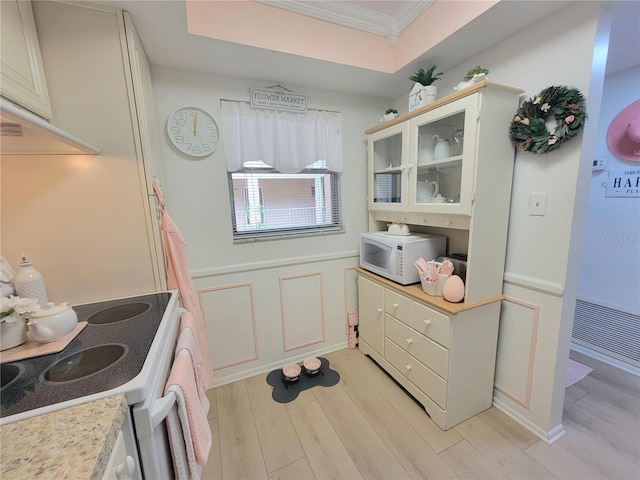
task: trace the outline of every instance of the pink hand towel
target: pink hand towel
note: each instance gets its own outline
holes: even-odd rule
[[[200,343],[202,357],[205,364],[205,375],[207,379],[206,389],[210,386],[212,379],[212,365],[206,342],[206,328],[204,320],[187,266],[186,257],[186,243],[176,224],[166,211],[162,193],[158,179],[153,179],[153,185],[154,191],[157,197],[161,212],[161,221],[167,266],[166,272],[167,276],[167,285],[169,289],[178,289],[181,305],[193,315],[196,327],[193,331]]]
[[[181,317],[180,330],[190,329],[196,342],[197,353],[198,357],[194,360],[194,364],[201,365],[203,376],[203,382],[205,391],[209,389],[211,385],[211,378],[209,375],[207,368],[207,364],[205,356],[203,352],[208,351],[207,342],[206,331],[201,331],[198,329],[198,325],[193,314],[187,311]]]
[[[209,402],[206,395],[202,396],[199,394],[194,375],[194,367],[191,361],[191,356],[187,350],[183,349],[178,354],[174,360],[170,375],[165,388],[165,394],[172,390],[176,396],[176,401],[179,415],[183,428],[183,433],[189,434],[184,439],[188,452],[192,451],[198,465],[202,465],[206,463],[212,443],[211,432],[207,417]]]
[[[190,354],[192,363],[194,367],[194,372],[198,394],[201,396],[206,396],[205,378],[204,371],[204,363],[200,354],[199,349],[192,330],[188,327],[182,329],[178,339],[175,355],[176,357],[182,350],[186,351]]]

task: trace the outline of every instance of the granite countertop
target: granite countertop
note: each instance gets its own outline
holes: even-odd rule
[[[124,421],[127,409],[125,394],[119,394],[61,410],[27,419],[0,427],[0,477],[4,480],[33,478],[58,480],[67,479],[102,479],[106,467],[118,434]]]

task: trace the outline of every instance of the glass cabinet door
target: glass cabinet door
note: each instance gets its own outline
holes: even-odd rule
[[[410,168],[407,163],[409,158],[408,133],[408,121],[369,135],[368,143],[369,171],[369,208],[373,210],[384,210],[395,211],[406,210],[408,191],[408,172]]]
[[[410,184],[408,205],[409,211],[444,213],[471,214],[471,209],[476,143],[479,95],[475,94],[461,99],[413,118],[410,122],[411,148],[410,158],[415,159],[416,166],[410,173],[409,180]]]

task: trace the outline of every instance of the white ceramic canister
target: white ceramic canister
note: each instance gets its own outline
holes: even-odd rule
[[[434,150],[434,159],[437,160],[449,157],[450,155],[450,147],[449,142],[446,138],[441,138],[437,135],[434,135],[432,139],[436,142]]]
[[[36,298],[41,307],[44,307],[48,302],[48,298],[43,278],[41,274],[33,267],[31,262],[28,261],[25,254],[21,254],[21,261],[20,266],[13,280],[17,295],[21,297],[32,298]]]

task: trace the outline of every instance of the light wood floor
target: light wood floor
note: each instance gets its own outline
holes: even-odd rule
[[[203,479],[376,479],[428,478],[433,479],[465,478],[470,479],[640,479],[640,383],[638,378],[573,352],[571,357],[594,368],[593,372],[577,384],[567,389],[563,423],[568,432],[550,447],[493,407],[446,432],[439,429],[418,405],[371,361],[357,350],[340,350],[325,356],[342,377],[334,388],[317,387],[303,392],[292,402],[283,405],[272,400],[270,387],[262,375],[210,390],[211,409],[209,420],[213,435],[213,447],[203,473]]]

